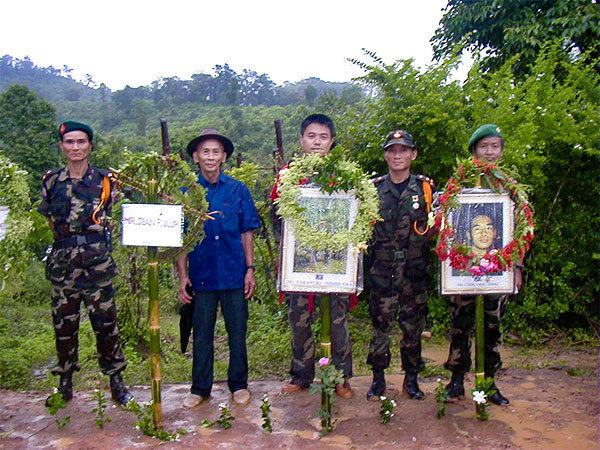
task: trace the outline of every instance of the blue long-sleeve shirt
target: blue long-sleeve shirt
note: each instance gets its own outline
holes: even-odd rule
[[[205,237],[201,243],[189,254],[189,275],[194,291],[209,291],[240,288],[244,286],[244,278],[246,271],[246,265],[242,243],[241,234],[260,227],[261,223],[248,188],[241,182],[221,173],[216,183],[212,184],[205,179],[200,172],[198,182],[206,189],[210,212],[216,212],[213,216],[215,220],[207,220],[204,227]]]

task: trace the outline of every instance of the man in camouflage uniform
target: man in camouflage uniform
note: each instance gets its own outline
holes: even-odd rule
[[[288,307],[288,321],[290,325],[291,333],[292,358],[290,371],[291,381],[282,388],[282,392],[289,394],[308,388],[314,379],[315,371],[315,343],[312,331],[314,301],[320,301],[321,296],[305,293],[285,294]],[[352,398],[354,394],[348,381],[352,376],[352,352],[347,321],[350,300],[348,295],[339,295],[331,294],[331,327],[332,361],[335,368],[343,372],[345,383],[336,385],[336,394],[343,398]],[[333,121],[328,116],[321,114],[312,114],[305,118],[301,125],[300,143],[304,152],[308,154],[317,152],[324,156],[334,147],[335,131]],[[275,200],[278,196],[276,183],[271,193],[271,199]]]
[[[428,208],[431,204],[432,180],[422,175],[411,175],[410,166],[417,156],[417,144],[409,133],[403,130],[396,130],[389,133],[384,144],[384,156],[390,172],[374,181],[379,193],[381,222],[376,223],[372,240],[369,247],[368,264],[370,271],[371,294],[369,301],[369,308],[373,329],[367,362],[373,368],[373,382],[367,395],[367,400],[378,401],[386,388],[384,370],[389,367],[391,358],[390,338],[395,320],[399,322],[403,335],[400,347],[402,366],[405,372],[403,390],[410,398],[421,399],[425,396],[417,384],[417,374],[425,368],[421,355],[421,335],[426,324],[427,304],[427,290],[430,279],[428,270],[429,248],[427,239],[430,234],[427,223]],[[426,201],[425,191],[429,196]]]
[[[471,341],[470,336],[475,326],[475,296],[451,296],[450,301],[450,312],[452,323],[452,328],[450,332],[451,341],[448,359],[444,366],[453,373],[450,383],[446,386],[449,398],[459,398],[465,395],[464,384],[464,374],[470,370],[471,364]],[[485,295],[484,300],[484,367],[485,377],[494,378],[502,363],[499,351],[502,343],[500,324],[504,316],[507,295]],[[504,143],[500,128],[493,124],[487,124],[481,126],[474,132],[469,141],[468,146],[474,157],[489,163],[495,163],[500,159],[503,153]],[[505,405],[509,403],[508,399],[502,395],[495,384],[491,388],[497,391],[489,397],[491,402],[498,405]],[[522,283],[522,261],[515,265],[515,284],[518,291]]]
[[[37,210],[48,218],[54,237],[54,242],[46,260],[46,276],[52,283],[51,298],[58,362],[52,373],[60,376],[60,384],[58,389],[65,401],[72,399],[72,373],[79,370],[78,361],[78,336],[81,301],[86,305],[95,334],[99,361],[102,372],[110,376],[111,393],[114,400],[123,405],[132,397],[123,382],[121,373],[126,367],[125,358],[119,346],[116,309],[112,279],[118,271],[109,250],[110,242],[106,220],[111,208],[111,186],[108,172],[88,166],[88,155],[92,149],[93,131],[88,125],[68,120],[59,126],[59,146],[67,160],[66,168],[49,170],[43,177],[43,200]]]

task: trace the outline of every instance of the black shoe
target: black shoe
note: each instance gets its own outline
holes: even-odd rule
[[[111,393],[113,400],[123,406],[125,406],[130,400],[134,398],[129,392],[124,382],[120,373],[117,373],[110,376],[110,381]]]
[[[65,402],[67,402],[71,400],[73,396],[72,381],[72,374],[71,373],[67,374],[60,374],[60,382],[59,386],[57,390],[61,395]],[[51,406],[49,403],[51,396],[46,399],[45,406],[47,407]]]
[[[411,399],[415,399],[420,400],[424,398],[424,393],[420,389],[418,385],[417,378],[417,372],[406,372],[403,384],[403,392],[408,395]]]
[[[464,384],[464,374],[460,373],[453,373],[449,384],[445,387],[448,392],[447,397],[450,398],[459,398],[464,397],[465,393]]]
[[[367,394],[367,401],[378,401],[385,391],[386,385],[383,369],[373,369],[373,381],[371,386]]]
[[[494,383],[491,387],[491,389],[495,389],[496,391],[494,394],[489,397],[489,400],[493,403],[497,405],[506,405],[510,403],[508,399],[502,395]]]

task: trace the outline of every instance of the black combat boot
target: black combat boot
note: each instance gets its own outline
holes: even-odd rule
[[[464,397],[465,393],[464,384],[464,373],[453,373],[449,384],[445,387],[448,392],[447,397],[450,398],[459,398]]]
[[[110,382],[111,392],[113,400],[123,406],[125,406],[133,397],[129,392],[124,382],[120,373],[115,373],[110,376]]]
[[[61,395],[65,402],[67,402],[71,400],[73,396],[72,381],[72,373],[66,374],[60,374],[60,383],[57,389]],[[51,396],[49,396],[46,400],[45,404],[47,407],[51,405],[49,403]]]
[[[383,369],[379,369],[373,368],[373,381],[371,386],[367,394],[367,401],[378,401],[385,391],[386,385]]]
[[[417,372],[409,372],[407,371],[404,378],[403,387],[403,392],[408,395],[411,399],[415,399],[420,400],[424,398],[424,393],[420,389],[418,385],[417,378]]]
[[[497,390],[494,394],[489,397],[489,400],[493,403],[497,405],[505,405],[509,404],[509,400],[501,394],[497,387],[494,382],[494,384],[492,384],[491,389]]]

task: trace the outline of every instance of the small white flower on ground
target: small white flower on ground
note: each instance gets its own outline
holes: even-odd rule
[[[437,378],[436,382],[439,382],[437,383],[441,382],[441,379],[440,378]]]
[[[386,400],[386,397],[384,396],[380,396],[380,400]]]
[[[473,394],[473,400],[478,404],[485,404],[486,402],[486,398],[487,396],[484,391],[474,391]]]
[[[396,406],[396,402],[393,400],[391,400],[392,406],[396,407],[394,406]]]

